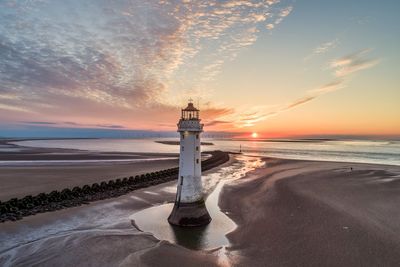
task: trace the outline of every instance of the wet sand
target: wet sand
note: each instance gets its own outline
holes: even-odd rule
[[[141,210],[155,206],[173,202],[176,194],[176,182],[170,182],[151,187],[137,190],[129,194],[116,198],[94,202],[88,205],[29,216],[15,222],[7,222],[0,224],[0,240],[8,240],[0,244],[0,266],[143,266],[176,266],[177,262],[185,266],[216,266],[215,252],[191,250],[165,241],[157,240],[152,234],[142,232],[135,227],[130,220],[130,216]],[[221,169],[232,164],[234,159],[227,163],[203,173],[205,175],[212,175]],[[204,184],[208,188],[214,187],[216,182],[209,180]]]
[[[138,190],[133,194],[109,200],[95,202],[87,206],[78,207],[27,217],[20,221],[14,222],[7,222],[0,225],[0,239],[8,241],[0,246],[0,266],[160,266],[173,266],[177,261],[189,263],[193,266],[207,266],[212,263],[213,257],[207,253],[189,250],[169,243],[165,241],[159,241],[151,234],[138,231],[131,223],[128,217],[136,211],[169,201],[173,201],[175,183],[171,182],[150,188]]]
[[[221,249],[202,251],[190,250],[169,242],[157,240],[152,234],[138,231],[129,221],[128,217],[139,210],[174,201],[175,181],[135,191],[130,194],[113,199],[96,202],[89,205],[32,216],[16,222],[7,222],[0,225],[0,238],[7,241],[0,246],[0,266],[31,266],[35,264],[45,266],[174,266],[178,264],[184,266],[398,266],[400,257],[400,167],[379,165],[270,159],[265,159],[265,165],[249,173],[244,177],[226,182],[219,199],[220,208],[237,224],[237,228],[226,236],[231,244],[223,254]],[[240,156],[235,156],[239,158],[207,172],[211,184],[215,172],[240,162]]]
[[[0,201],[5,201],[15,197],[23,197],[27,195],[35,195],[44,192],[95,183],[112,179],[120,178],[138,175],[149,172],[153,172],[178,166],[178,154],[172,154],[103,152],[66,149],[40,148],[32,148],[20,146],[8,143],[4,140],[0,142],[0,148],[15,149],[15,151],[0,150]],[[16,165],[16,163],[24,161],[23,165]],[[35,163],[31,165],[30,161],[35,162],[40,161],[40,164]]]
[[[239,266],[398,266],[400,259],[400,167],[379,165],[268,159],[266,168],[258,169],[240,183],[226,187],[220,198],[220,207],[238,224],[238,228],[227,236],[233,245],[229,249],[232,259]]]
[[[27,195],[35,195],[44,192],[50,192],[54,190],[61,190],[65,188],[71,188],[75,186],[82,186],[86,184],[91,184],[118,178],[122,178],[132,176],[149,172],[153,172],[178,166],[178,159],[170,159],[168,160],[155,160],[151,161],[122,163],[114,162],[98,164],[89,164],[78,166],[48,166],[26,167],[0,167],[0,182],[1,186],[0,193],[0,200],[5,201],[14,197],[23,197]]]

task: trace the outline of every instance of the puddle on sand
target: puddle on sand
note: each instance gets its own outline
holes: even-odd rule
[[[184,228],[170,225],[167,220],[173,208],[173,203],[166,204],[145,209],[134,214],[130,218],[135,226],[145,232],[152,233],[158,240],[166,240],[193,250],[208,249],[229,246],[229,241],[226,237],[226,234],[232,231],[236,228],[236,224],[224,213],[219,209],[218,202],[220,193],[225,183],[242,177],[248,172],[264,164],[259,158],[240,156],[237,163],[227,167],[221,168],[219,172],[210,174],[203,177],[203,184],[206,190],[215,187],[206,200],[206,205],[212,219],[211,223],[206,226],[202,227]]]
[[[136,213],[132,216],[130,218],[141,231],[152,233],[158,240],[167,240],[172,243],[178,244],[187,248],[196,250],[203,249],[209,249],[224,246],[228,246],[229,242],[225,235],[236,228],[236,224],[218,208],[218,198],[221,190],[224,184],[224,181],[220,181],[218,185],[206,200],[206,205],[212,219],[211,223],[203,227],[184,228],[170,225],[167,220],[167,219],[171,212],[174,204],[172,203],[162,205],[149,208]]]

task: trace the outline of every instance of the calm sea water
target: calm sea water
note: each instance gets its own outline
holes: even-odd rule
[[[221,150],[238,152],[240,146],[245,154],[251,155],[277,157],[281,158],[347,162],[373,163],[395,165],[400,165],[400,141],[367,141],[363,140],[341,141],[305,141],[303,142],[290,140],[278,142],[274,141],[240,140],[221,140],[205,139],[215,144],[212,146],[202,146],[203,151],[220,149]],[[15,142],[19,145],[34,147],[61,148],[78,149],[96,151],[139,152],[174,153],[179,153],[179,146],[161,144],[154,142],[158,140],[178,140],[169,138],[161,138],[159,139],[80,139],[58,140],[38,140]]]

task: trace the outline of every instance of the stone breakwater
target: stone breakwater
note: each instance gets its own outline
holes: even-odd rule
[[[19,220],[26,216],[34,215],[38,213],[48,212],[78,206],[99,200],[121,196],[135,190],[167,182],[176,180],[179,172],[179,167],[133,176],[100,182],[89,185],[85,185],[81,187],[66,188],[59,191],[56,190],[49,193],[43,193],[33,196],[29,195],[22,198],[13,198],[5,202],[0,202],[0,222],[13,221]],[[208,170],[229,161],[229,153],[220,151],[205,152],[212,156],[202,162],[202,171]]]

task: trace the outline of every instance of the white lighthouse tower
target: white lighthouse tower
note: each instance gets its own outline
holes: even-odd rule
[[[203,124],[200,123],[199,110],[195,108],[191,100],[189,100],[188,106],[181,111],[181,117],[177,125],[180,136],[180,148],[179,173],[176,198],[173,210],[168,219],[170,224],[181,226],[198,226],[207,224],[212,220],[206,208],[203,195],[201,176],[201,149],[200,134],[203,130]]]

